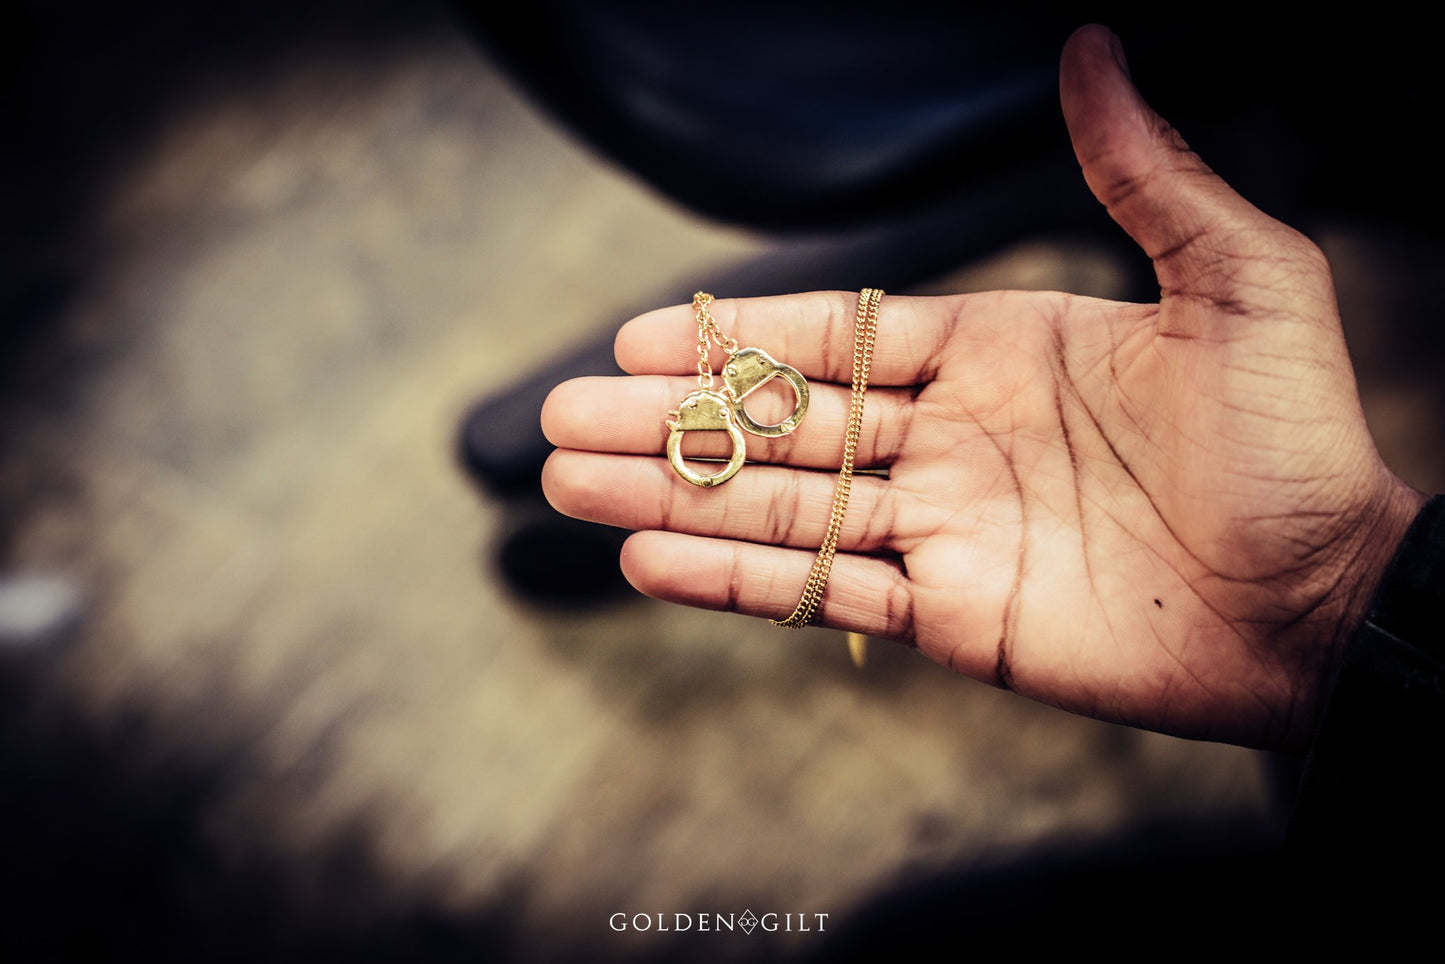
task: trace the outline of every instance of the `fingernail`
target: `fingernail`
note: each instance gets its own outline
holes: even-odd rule
[[[1110,31],[1109,36],[1109,46],[1114,58],[1119,66],[1124,75],[1132,81],[1132,76],[1122,42],[1116,33]]]

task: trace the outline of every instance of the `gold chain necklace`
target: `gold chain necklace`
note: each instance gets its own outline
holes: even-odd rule
[[[762,437],[780,437],[798,429],[807,411],[809,390],[800,372],[756,348],[741,348],[736,339],[726,336],[710,311],[714,296],[700,291],[694,295],[693,306],[698,328],[698,389],[683,398],[677,409],[669,411],[667,452],[670,464],[684,480],[704,488],[727,482],[744,464],[746,444],[743,430]],[[770,620],[775,627],[800,628],[810,625],[820,606],[832,567],[849,498],[878,323],[879,307],[884,291],[868,287],[860,293],[854,325],[854,351],[849,414],[846,427],[844,452],[825,538],[811,568],[801,597],[792,614],[781,620]],[[727,431],[733,450],[724,468],[713,474],[697,473],[685,464],[681,451],[682,436],[688,431]],[[794,390],[796,401],[793,413],[778,424],[757,423],[746,411],[742,402],[753,391],[776,376],[786,379]],[[714,344],[729,356],[723,368],[724,391],[716,391],[709,355]],[[847,644],[855,665],[863,666],[867,637],[850,631]]]
[[[831,570],[849,498],[857,447],[860,436],[865,399],[877,329],[879,304],[884,293],[881,289],[867,288],[860,293],[854,328],[854,352],[850,401],[843,459],[835,489],[831,514],[824,541],[812,566],[800,600],[791,615],[781,620],[772,620],[773,625],[789,628],[801,628],[809,624],[819,608]],[[861,663],[861,648],[850,633],[850,648],[855,662]]]

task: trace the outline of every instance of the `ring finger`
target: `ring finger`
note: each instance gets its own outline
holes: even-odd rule
[[[837,473],[800,471],[770,466],[755,466],[737,475],[725,485],[706,489],[682,482],[666,460],[562,449],[550,456],[541,477],[547,499],[561,512],[585,520],[639,530],[658,529],[772,545],[816,550],[826,535],[836,489]],[[853,477],[848,509],[838,538],[841,552],[890,552],[894,511],[887,480],[865,475]]]

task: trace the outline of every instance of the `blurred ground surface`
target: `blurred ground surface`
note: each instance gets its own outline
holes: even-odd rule
[[[540,608],[508,596],[490,553],[508,508],[474,491],[453,462],[453,432],[467,406],[701,273],[766,251],[766,242],[688,218],[578,148],[520,98],[440,11],[385,11],[363,41],[305,44],[326,31],[311,21],[252,60],[245,42],[136,79],[140,106],[89,132],[53,132],[60,146],[96,155],[59,161],[17,209],[46,230],[12,240],[0,437],[0,578],[59,573],[84,593],[77,619],[52,646],[4,654],[7,882],[25,925],[9,936],[37,958],[141,950],[161,958],[312,956],[538,959],[551,953],[605,959],[668,953],[669,938],[610,932],[613,912],[827,913],[835,929],[901,884],[1155,826],[1277,830],[1259,756],[1085,721],[952,676],[909,653],[874,642],[868,669],[854,672],[837,633],[782,634],[762,623],[635,599],[580,613]],[[1420,353],[1418,265],[1432,263],[1439,245],[1349,224],[1319,232],[1334,260],[1371,420],[1389,462],[1423,489],[1441,489],[1439,354]],[[1118,274],[1105,256],[1044,239],[962,270],[937,288],[1041,287],[1109,294]],[[692,953],[729,959],[813,953],[818,935],[758,934],[701,942]]]

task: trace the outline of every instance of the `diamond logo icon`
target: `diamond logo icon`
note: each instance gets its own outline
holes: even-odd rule
[[[738,920],[738,924],[743,930],[745,934],[750,934],[759,922],[759,920],[749,908],[743,914]]]

